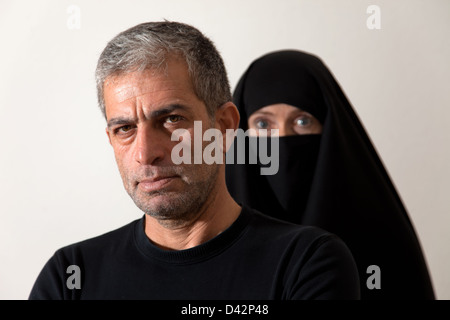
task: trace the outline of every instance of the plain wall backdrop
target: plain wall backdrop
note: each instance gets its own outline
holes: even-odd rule
[[[422,244],[438,299],[450,299],[450,131],[450,0],[399,0],[395,1],[337,0],[145,0],[99,1],[57,0],[23,1],[1,0],[0,5],[0,268],[0,299],[26,299],[40,270],[56,249],[68,244],[107,232],[140,217],[143,213],[137,209],[125,191],[105,131],[105,122],[97,105],[94,72],[98,57],[107,42],[118,33],[141,22],[171,20],[192,24],[212,39],[223,56],[232,88],[252,60],[270,51],[291,48],[314,53],[323,59],[338,80],[368,132],[404,202]],[[371,4],[380,8],[381,29],[369,29],[367,23],[372,14],[366,11]]]

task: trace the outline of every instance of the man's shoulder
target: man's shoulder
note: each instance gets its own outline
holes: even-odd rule
[[[297,224],[278,219],[263,213],[258,210],[248,207],[244,207],[244,210],[252,217],[250,227],[255,235],[265,238],[270,239],[271,242],[290,243],[294,242],[301,243],[304,245],[320,245],[326,242],[342,242],[342,240],[336,235],[317,226]]]
[[[285,273],[294,276],[282,276],[282,278],[294,279],[292,283],[285,284],[288,291],[292,291],[291,299],[359,299],[359,276],[355,260],[349,248],[341,238],[334,234],[316,226],[295,224],[270,217],[256,210],[248,210],[253,218],[251,224],[253,230],[251,235],[252,243],[248,245],[255,251],[255,246],[259,246],[260,251],[276,260],[277,267],[283,268]],[[308,284],[302,287],[300,283]]]
[[[265,214],[258,210],[244,205],[243,209],[248,215],[252,216],[252,224],[259,227],[271,230],[282,232],[289,232],[298,233],[298,232],[311,234],[322,235],[332,235],[331,233],[319,227],[310,225],[298,224],[282,220],[269,215]]]
[[[142,218],[138,218],[124,225],[112,230],[93,237],[78,241],[67,245],[60,248],[56,251],[55,255],[59,255],[61,254],[65,255],[83,252],[95,251],[114,250],[119,248],[125,245],[132,237],[137,224],[139,224]]]

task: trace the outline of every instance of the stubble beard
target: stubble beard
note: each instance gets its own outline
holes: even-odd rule
[[[187,166],[195,166],[193,170],[184,166],[175,166],[165,169],[168,175],[175,174],[179,176],[183,186],[179,189],[175,190],[169,190],[163,189],[145,193],[138,188],[133,179],[129,180],[126,187],[128,193],[138,208],[150,216],[156,219],[160,224],[174,227],[188,224],[197,218],[201,213],[207,204],[208,200],[214,197],[214,190],[219,172],[219,165],[215,164],[207,165],[199,165],[195,164]]]

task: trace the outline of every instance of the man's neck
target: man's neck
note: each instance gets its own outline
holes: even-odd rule
[[[208,200],[193,220],[185,222],[181,224],[177,221],[160,221],[148,215],[145,216],[145,232],[147,236],[154,244],[163,249],[170,250],[182,250],[191,248],[199,245],[215,237],[229,227],[237,218],[241,212],[241,208],[231,197],[228,193],[219,193]]]

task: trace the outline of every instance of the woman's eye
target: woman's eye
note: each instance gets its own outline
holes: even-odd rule
[[[311,124],[311,119],[309,117],[303,116],[301,117],[300,117],[296,119],[295,120],[295,125],[302,127],[306,126],[310,124]]]
[[[259,129],[267,129],[269,127],[269,123],[265,120],[260,120],[256,121],[256,127]]]

